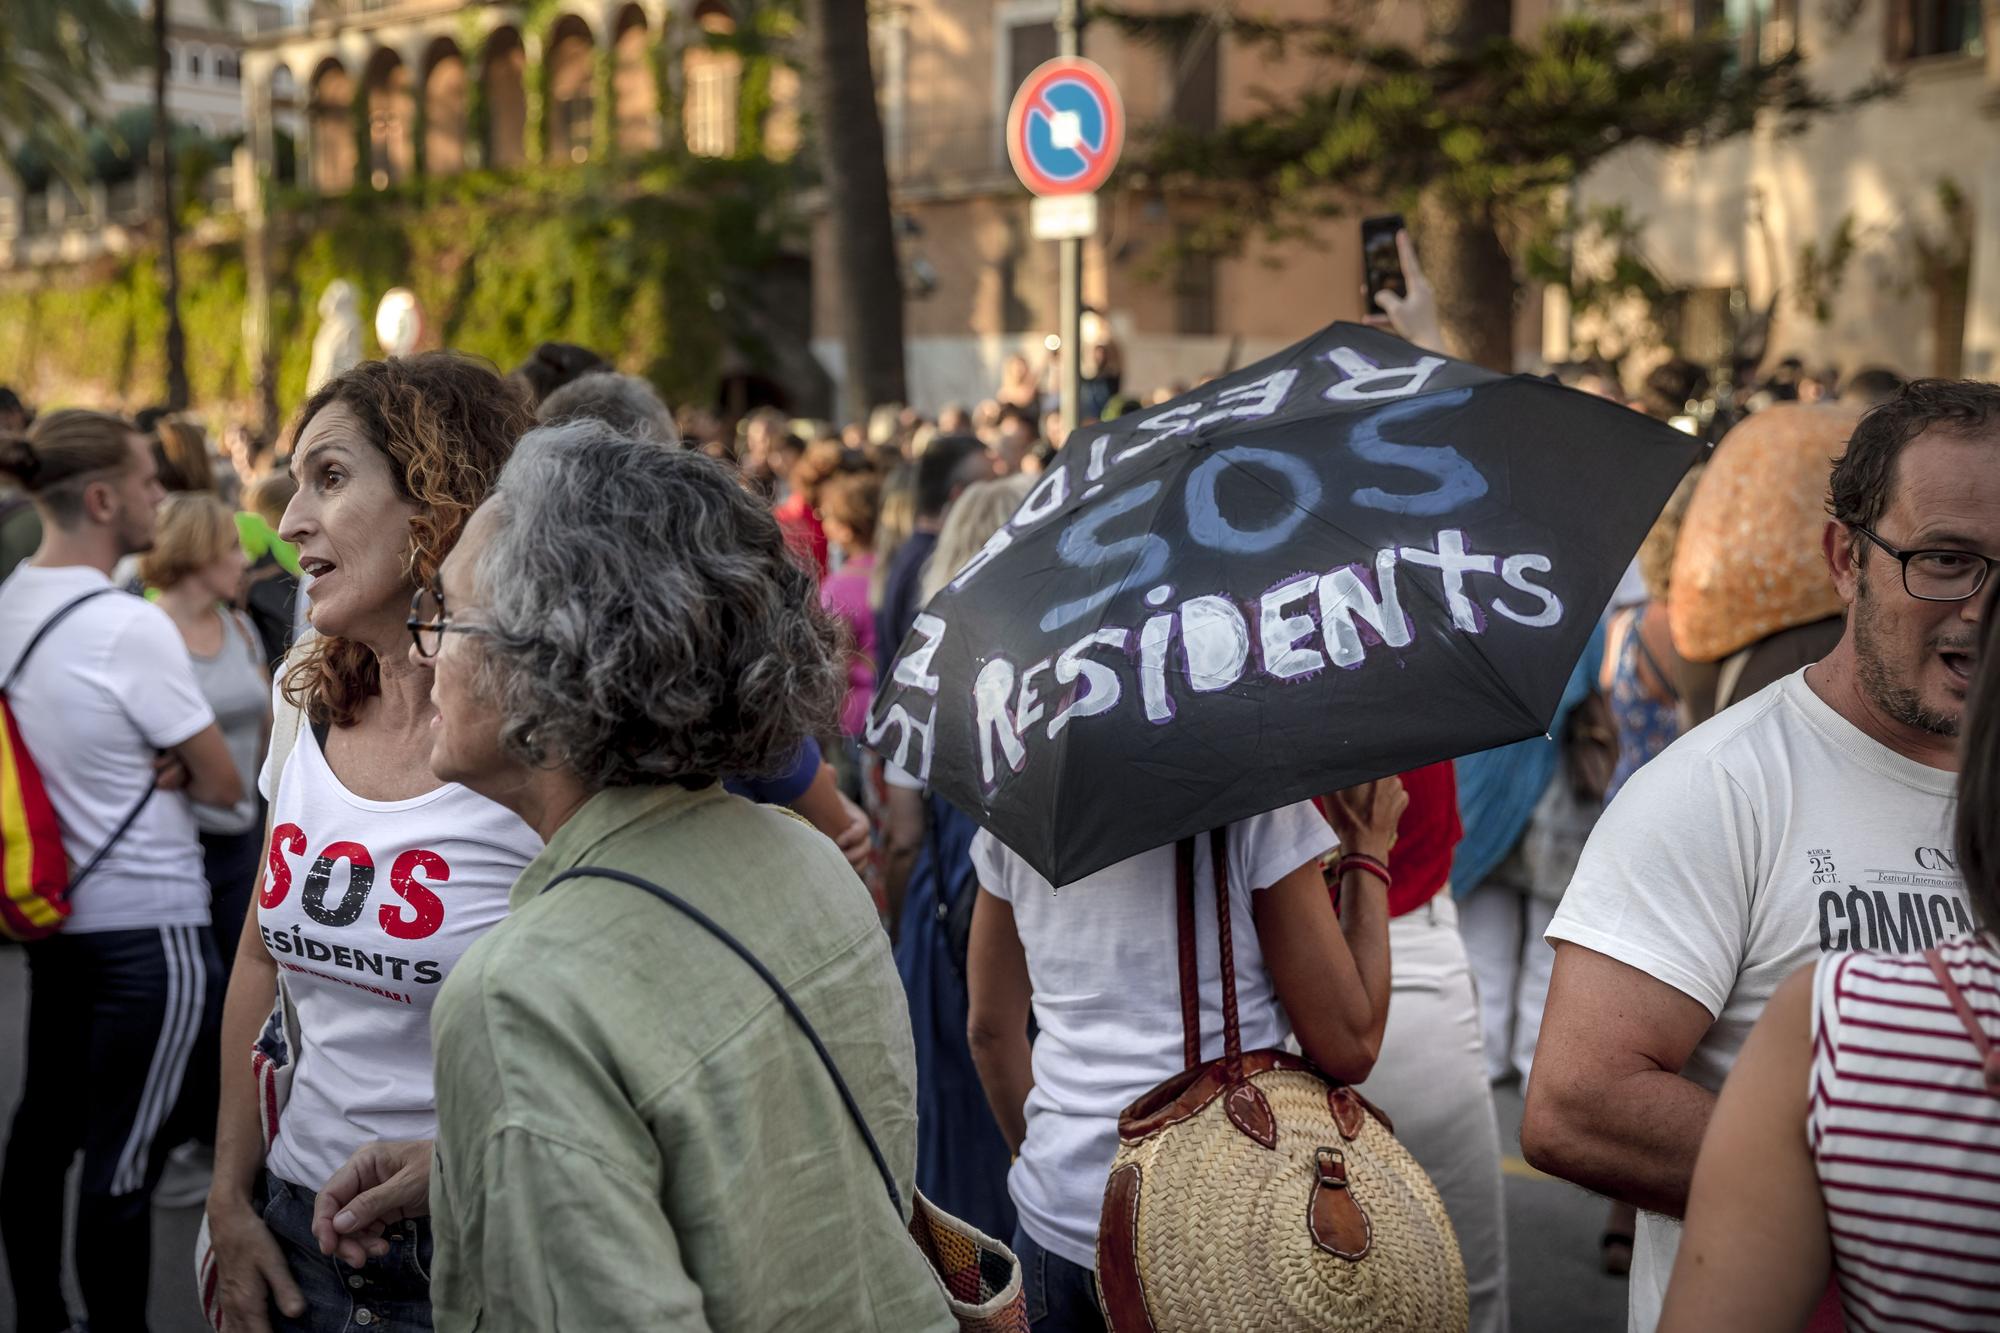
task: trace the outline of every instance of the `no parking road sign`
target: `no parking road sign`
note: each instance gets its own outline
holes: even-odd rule
[[[1091,61],[1075,57],[1060,57],[1040,65],[1017,90],[1008,115],[1007,142],[1010,159],[1019,178],[1038,196],[1088,195],[1102,185],[1114,169],[1122,146],[1125,119],[1117,90],[1104,70]]]

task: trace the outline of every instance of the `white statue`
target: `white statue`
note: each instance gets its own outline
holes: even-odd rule
[[[309,396],[331,379],[362,361],[362,341],[355,289],[347,280],[336,278],[328,284],[319,301],[320,326],[315,336],[305,391]]]
[[[422,335],[424,322],[421,307],[415,294],[407,288],[397,286],[386,293],[378,305],[375,320],[376,335],[385,357],[408,356],[414,351]]]

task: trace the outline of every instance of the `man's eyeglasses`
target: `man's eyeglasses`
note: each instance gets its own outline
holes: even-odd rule
[[[434,658],[442,645],[444,635],[449,632],[478,633],[481,627],[451,623],[441,590],[433,586],[419,589],[413,598],[409,617],[406,622],[419,656],[426,659]]]
[[[1981,591],[1995,560],[1975,553],[1952,549],[1905,550],[1894,547],[1866,527],[1852,523],[1854,529],[1900,563],[1906,593],[1917,599],[1936,602],[1953,602],[1966,600]]]

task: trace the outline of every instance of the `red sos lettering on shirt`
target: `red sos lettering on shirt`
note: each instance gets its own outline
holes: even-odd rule
[[[372,853],[363,844],[339,839],[326,845],[305,873],[300,908],[315,921],[328,927],[345,927],[357,922],[373,890],[376,868]],[[450,879],[450,866],[438,853],[415,847],[400,854],[390,868],[389,887],[401,902],[380,904],[377,921],[387,936],[414,941],[434,934],[445,921],[444,903],[426,882],[444,883]],[[284,823],[273,829],[268,857],[268,873],[258,901],[266,911],[281,905],[293,888],[293,874],[289,856],[303,856],[308,846],[306,835],[296,824]],[[344,860],[349,868],[345,891],[336,902],[327,902],[334,870]]]

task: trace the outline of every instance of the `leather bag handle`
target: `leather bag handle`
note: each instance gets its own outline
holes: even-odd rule
[[[1201,1063],[1200,1003],[1196,929],[1194,871],[1195,837],[1186,837],[1177,843],[1177,937],[1185,1065],[1190,1068]],[[1232,923],[1227,864],[1226,830],[1214,829],[1208,833],[1216,894],[1223,1020],[1224,1054],[1233,1073],[1240,1066],[1242,1051],[1233,946]]]

